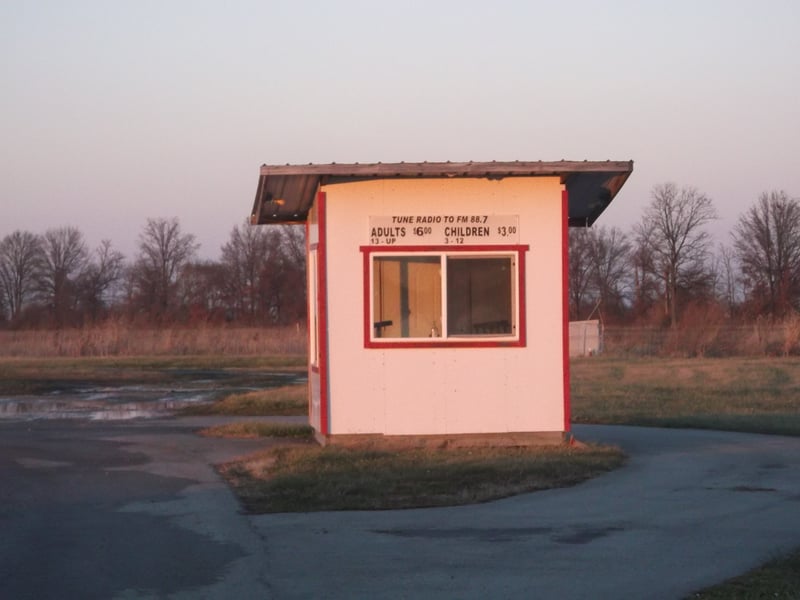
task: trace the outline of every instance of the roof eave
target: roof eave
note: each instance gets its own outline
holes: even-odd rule
[[[321,184],[338,182],[398,178],[487,178],[559,176],[567,188],[570,198],[570,226],[589,226],[599,217],[628,178],[633,168],[633,161],[585,161],[527,162],[515,161],[511,162],[378,163],[285,165],[262,165],[251,218],[252,224],[281,223],[301,223],[305,221]]]

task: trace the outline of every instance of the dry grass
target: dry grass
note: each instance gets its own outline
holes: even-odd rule
[[[571,366],[572,417],[574,422],[706,428],[791,435],[800,435],[800,404],[797,399],[800,388],[800,361],[789,358],[664,359],[627,359],[608,357],[572,359]]]
[[[307,333],[305,328],[300,326],[273,328],[214,326],[173,327],[145,329],[133,327],[112,321],[101,326],[71,329],[45,330],[0,331],[0,356],[10,357],[159,356],[214,355],[246,356],[261,355],[306,355]]]
[[[213,324],[143,328],[131,325],[124,320],[111,320],[101,325],[79,328],[28,330],[0,330],[0,356],[15,357],[144,356],[225,354],[230,355],[287,354],[304,355],[307,351],[307,331],[305,325],[278,327],[242,327]],[[734,325],[713,316],[700,315],[675,330],[659,327],[607,326],[604,331],[605,353],[622,356],[784,356],[800,353],[800,315],[792,315],[779,323],[760,319],[746,325]]]
[[[792,314],[780,321],[758,318],[747,324],[734,324],[718,313],[701,311],[685,316],[681,324],[677,329],[654,326],[630,326],[626,325],[608,326],[604,327],[604,354],[634,357],[650,356],[671,357],[740,357],[787,356],[800,354],[800,314]]]
[[[181,413],[187,415],[223,415],[256,416],[300,416],[308,414],[308,392],[307,384],[298,384],[242,393],[232,394],[211,404],[188,407]]]
[[[698,600],[729,600],[733,599],[744,600],[796,600],[800,599],[800,548],[787,556],[774,560],[744,575],[734,578],[721,584],[693,594],[688,598]]]
[[[248,439],[267,437],[276,438],[291,438],[311,440],[313,436],[313,429],[307,425],[300,425],[254,422],[236,422],[207,428],[197,432],[201,435],[209,437],[218,437]]]
[[[222,377],[229,382],[238,380],[246,383],[254,379],[262,379],[272,371],[288,372],[305,370],[305,356],[222,356],[208,355],[204,356],[157,357],[69,358],[0,358],[0,394],[24,394],[45,393],[95,385],[126,385],[143,383],[176,382],[195,379],[201,374],[204,378]]]
[[[625,457],[619,449],[599,446],[575,447],[496,448],[387,450],[305,446],[278,447],[222,466],[221,473],[234,487],[247,511],[259,513],[365,509],[388,509],[456,505],[482,502],[525,492],[573,485],[622,465]]]

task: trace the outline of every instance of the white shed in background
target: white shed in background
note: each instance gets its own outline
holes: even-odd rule
[[[572,321],[569,325],[569,356],[593,356],[599,354],[602,350],[602,329],[600,320],[587,320],[583,321]]]

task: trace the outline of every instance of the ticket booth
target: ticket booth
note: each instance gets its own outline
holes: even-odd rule
[[[559,162],[533,162],[352,164],[261,166],[251,223],[306,223],[307,237],[309,354],[309,419],[321,443],[350,443],[365,440],[431,440],[437,443],[531,444],[563,441],[570,433],[567,226],[589,227],[607,207],[632,172],[633,162]]]

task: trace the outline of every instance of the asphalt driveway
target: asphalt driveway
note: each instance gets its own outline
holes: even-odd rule
[[[246,516],[209,465],[262,446],[266,443],[203,439],[193,434],[201,418],[113,423],[63,421],[0,423],[0,598],[18,598],[682,598],[694,590],[733,576],[800,544],[800,439],[701,431],[583,426],[574,428],[579,439],[619,444],[632,456],[627,467],[573,488],[525,495],[476,506],[417,510]]]
[[[621,445],[632,457],[627,467],[573,488],[534,493],[478,506],[371,513],[309,514],[253,517],[252,521],[270,547],[270,581],[277,598],[443,598],[676,599],[745,571],[778,554],[800,544],[800,439],[715,432],[618,427],[583,426],[574,428],[578,439]]]

